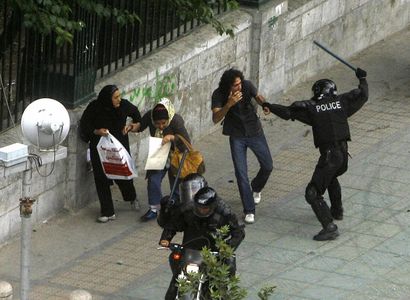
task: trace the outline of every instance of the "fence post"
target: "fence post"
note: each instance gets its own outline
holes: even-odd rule
[[[10,283],[4,281],[0,281],[0,300],[12,300],[13,294],[12,287]]]
[[[71,292],[69,300],[92,300],[92,296],[88,291],[84,290],[74,290],[75,291]]]

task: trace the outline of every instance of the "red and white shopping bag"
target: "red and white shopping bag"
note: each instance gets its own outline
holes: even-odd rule
[[[112,135],[108,134],[107,136],[102,136],[97,146],[98,153],[102,164],[103,169],[108,179],[130,179],[134,178],[138,176],[137,169],[134,161],[128,152],[122,144]]]

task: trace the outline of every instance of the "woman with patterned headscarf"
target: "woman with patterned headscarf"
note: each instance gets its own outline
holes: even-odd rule
[[[171,149],[176,145],[181,151],[185,151],[184,144],[178,140],[176,134],[183,136],[186,140],[190,142],[189,136],[184,124],[184,120],[180,115],[175,113],[174,107],[170,100],[166,98],[162,98],[154,107],[154,108],[145,113],[142,118],[141,123],[137,125],[137,130],[131,130],[134,131],[142,132],[148,127],[152,137],[162,138],[162,145],[172,141]],[[157,216],[162,196],[161,184],[163,179],[169,168],[169,163],[163,170],[147,170],[146,177],[148,182],[147,184],[149,208],[147,212],[141,217],[141,221],[145,222],[157,218]],[[171,189],[175,181],[175,177],[168,171],[168,176]],[[176,189],[174,193],[178,194],[178,189]]]
[[[83,114],[80,121],[80,135],[83,140],[89,142],[90,151],[96,188],[101,207],[101,214],[96,221],[105,223],[116,218],[115,214],[110,187],[113,183],[113,180],[108,179],[103,170],[97,149],[97,145],[101,136],[105,136],[110,133],[130,152],[128,132],[137,128],[137,123],[141,122],[141,116],[138,108],[125,99],[121,99],[121,95],[117,86],[113,85],[106,85],[100,92],[97,99],[93,101],[88,105]],[[124,200],[130,202],[132,207],[135,209],[139,208],[136,192],[133,183],[133,179],[129,180],[114,180],[120,190]],[[126,124],[127,118],[131,118],[133,123]]]

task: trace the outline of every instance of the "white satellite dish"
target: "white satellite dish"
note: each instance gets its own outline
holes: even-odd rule
[[[21,121],[21,125],[23,136],[32,144],[43,150],[55,149],[57,145],[64,141],[68,133],[70,126],[69,114],[63,105],[54,99],[46,98],[43,98],[36,100],[27,106],[23,113]]]

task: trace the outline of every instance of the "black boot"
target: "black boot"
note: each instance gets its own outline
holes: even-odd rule
[[[313,239],[317,241],[321,241],[332,240],[336,239],[337,236],[339,236],[339,234],[337,226],[333,223],[329,223],[326,227],[327,228],[322,229],[317,235],[315,235]]]
[[[343,220],[343,208],[338,208],[336,209],[332,206],[330,209],[332,217],[334,218],[332,219],[339,220]]]

